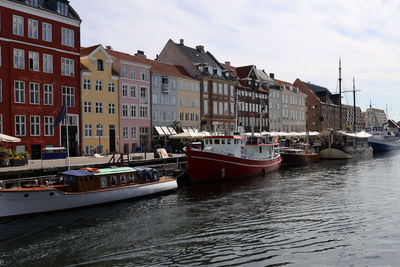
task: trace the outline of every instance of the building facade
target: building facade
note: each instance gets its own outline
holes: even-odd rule
[[[87,155],[91,155],[96,152],[99,153],[112,153],[119,152],[119,109],[119,93],[118,74],[113,69],[113,61],[101,44],[90,47],[81,49],[81,64],[82,68],[81,87],[81,95],[82,107],[81,111],[82,117],[82,144],[83,154]]]
[[[150,76],[151,66],[142,55],[132,55],[116,51],[109,47],[105,50],[111,57],[114,63],[113,66],[119,74],[119,94],[120,138],[120,152],[127,153],[150,151],[151,147],[151,103],[150,99],[151,93],[151,83]]]
[[[300,92],[300,90],[291,83],[275,79],[274,78],[275,83],[281,88],[281,109],[282,127],[282,131],[287,132],[302,132],[306,131],[306,101],[307,95]]]
[[[77,155],[81,152],[79,135],[80,129],[80,74],[79,70],[80,48],[80,18],[67,1],[56,0],[36,1],[14,1],[0,0],[0,124],[0,128],[3,133],[21,138],[21,143],[12,144],[12,147],[20,151],[28,151],[33,159],[41,158],[41,150],[46,147],[66,147],[67,139],[65,126],[52,127],[63,102],[67,103],[69,150],[71,156]]]
[[[366,128],[374,126],[381,126],[385,123],[387,122],[387,117],[384,110],[370,107],[370,108],[367,109],[365,113],[365,126]]]
[[[198,45],[195,49],[184,45],[183,39],[181,39],[179,44],[175,43],[170,39],[161,52],[157,60],[183,66],[189,75],[194,78],[200,80],[200,118],[201,130],[215,130],[216,128],[220,131],[229,132],[235,130],[235,109],[236,87],[237,82],[228,70],[224,69],[221,65],[210,52],[204,50],[204,46]]]
[[[354,107],[349,105],[344,105],[344,107],[346,110],[346,116],[345,120],[346,122],[346,126],[345,130],[353,131],[357,132],[361,131],[365,129],[365,122],[363,114],[361,110],[361,108],[356,106],[356,113],[355,130],[354,127]]]

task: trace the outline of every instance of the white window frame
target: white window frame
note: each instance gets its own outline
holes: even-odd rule
[[[126,118],[128,118],[129,110],[129,105],[127,104],[122,104],[121,113],[122,111],[121,117]]]
[[[44,22],[42,22],[42,40],[48,42],[52,42],[52,24]]]
[[[40,85],[39,83],[31,82],[29,84],[29,96],[30,104],[40,105]]]
[[[19,49],[15,48],[13,50],[13,56],[14,68],[19,69],[25,69],[25,51],[23,49]]]
[[[24,36],[24,18],[22,16],[14,15],[13,16],[13,34],[15,35]]]
[[[43,54],[43,72],[48,73],[53,73],[53,55],[49,54]]]
[[[75,88],[73,87],[66,86],[62,86],[62,102],[65,102],[68,108],[69,107],[75,107]]]
[[[108,106],[108,110],[109,114],[115,114],[115,104],[113,103],[109,103]]]
[[[138,113],[137,112],[137,105],[135,104],[131,104],[131,112],[130,114],[131,118],[137,118]]]
[[[86,79],[86,77],[83,81],[83,89],[86,90],[91,90],[91,81],[90,79]]]
[[[25,82],[23,81],[19,81],[15,80],[14,83],[14,103],[25,103]],[[18,83],[18,87],[17,85]]]
[[[89,101],[84,101],[84,113],[92,113],[92,105],[90,104],[93,104]]]
[[[122,84],[122,97],[127,98],[129,97],[129,85],[127,84]]]
[[[136,98],[137,96],[137,86],[135,85],[130,85],[130,88],[129,93],[131,98]]]
[[[61,75],[67,76],[74,77],[74,60],[72,59],[62,57],[61,60]]]
[[[62,37],[61,40],[61,44],[66,46],[73,47],[74,47],[74,30],[69,29],[62,27],[61,28],[61,33]]]
[[[149,114],[148,110],[148,106],[141,105],[139,109],[139,117],[142,118],[148,118]]]
[[[137,138],[137,128],[135,127],[131,127],[131,136],[132,140],[136,140]]]
[[[116,92],[115,91],[115,84],[113,82],[109,82],[108,85],[108,91],[112,93]]]
[[[95,107],[96,114],[102,114],[103,112],[103,103],[101,102],[96,102]]]
[[[26,116],[24,115],[15,115],[14,119],[15,125],[15,136],[26,136]]]
[[[122,130],[123,134],[123,138],[124,140],[128,140],[129,138],[129,131],[128,133],[129,129],[128,127],[123,127],[123,132]]]
[[[39,71],[39,52],[29,51],[28,55],[29,61],[29,70],[38,71]]]
[[[54,103],[54,88],[52,84],[45,84],[43,85],[44,99],[44,105],[53,105]]]
[[[54,136],[54,130],[53,123],[54,125],[54,120],[53,116],[44,116],[44,136]]]
[[[85,130],[84,128],[85,137],[92,137],[92,125],[90,124],[85,124]]]
[[[38,21],[33,19],[28,19],[28,37],[34,39],[38,39]]]
[[[102,91],[102,80],[95,80],[95,91]]]

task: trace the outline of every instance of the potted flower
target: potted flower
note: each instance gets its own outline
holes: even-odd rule
[[[20,152],[10,151],[9,154],[10,162],[12,166],[23,166],[27,164],[29,156],[28,152],[24,151],[25,152]]]
[[[7,166],[9,161],[8,158],[8,153],[4,146],[2,145],[0,145],[0,166]]]

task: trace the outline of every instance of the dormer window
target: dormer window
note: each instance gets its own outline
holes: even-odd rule
[[[68,16],[68,4],[64,3],[65,2],[58,1],[57,4],[57,11],[60,15],[67,16]]]
[[[29,5],[34,7],[38,7],[38,0],[25,0],[25,3]]]
[[[218,72],[218,70],[219,69],[215,68],[214,67],[213,72],[216,76]]]
[[[102,71],[104,70],[103,65],[103,61],[100,59],[98,59],[97,62],[97,70]]]
[[[168,78],[169,77],[165,76],[163,77],[162,78],[162,84],[164,85],[168,85]]]

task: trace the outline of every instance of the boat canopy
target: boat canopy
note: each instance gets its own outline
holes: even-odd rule
[[[326,136],[331,134],[329,133],[332,133],[345,136],[359,138],[368,138],[372,136],[372,135],[364,131],[359,132],[355,133],[351,133],[342,131],[337,131],[330,129],[325,129],[327,130],[323,130],[320,134],[320,136]]]
[[[78,176],[89,176],[93,175],[93,172],[92,172],[85,170],[68,170],[70,171],[66,171],[62,172],[63,175]]]
[[[137,171],[133,168],[129,167],[117,167],[113,168],[109,168],[99,169],[98,168],[99,172],[93,172],[93,174],[97,176],[98,175],[106,175],[122,173],[130,172],[134,172]]]

